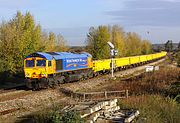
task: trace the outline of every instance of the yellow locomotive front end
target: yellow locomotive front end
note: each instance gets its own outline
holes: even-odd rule
[[[24,70],[26,82],[26,84],[28,88],[36,88],[33,86],[38,86],[39,81],[41,81],[45,83],[45,82],[49,76],[52,76],[55,72],[55,60],[54,62],[53,58],[47,56],[49,55],[44,56],[44,54],[37,53],[33,53],[35,54],[32,54],[28,56],[24,59]]]
[[[30,79],[39,79],[45,77],[46,79],[48,75],[47,70],[47,60],[42,58],[36,57],[32,57],[34,58],[28,58],[24,60],[24,66],[25,78]]]

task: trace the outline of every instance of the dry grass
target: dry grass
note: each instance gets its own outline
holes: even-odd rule
[[[180,70],[177,68],[163,68],[158,71],[150,73],[146,73],[141,75],[137,77],[134,77],[125,81],[118,81],[112,84],[108,87],[106,87],[106,89],[111,90],[115,90],[128,89],[131,93],[132,94],[129,99],[121,100],[119,104],[122,108],[128,108],[128,109],[132,108],[139,109],[141,114],[139,120],[136,122],[141,123],[179,123],[180,121],[180,104],[176,101],[168,96],[164,96],[166,93],[170,94],[170,90],[166,89],[175,83],[179,83],[180,82],[179,78],[180,74]]]
[[[131,94],[139,95],[140,94],[154,94],[165,93],[166,88],[173,83],[177,82],[179,78],[178,78],[180,74],[180,70],[175,68],[163,68],[158,71],[147,73],[145,73],[139,76],[131,78],[127,80],[123,81],[118,80],[111,83],[107,86],[105,86],[104,85],[103,90],[121,90],[128,89]]]
[[[144,122],[145,123],[179,123],[180,121],[180,106],[177,102],[170,98],[166,97],[167,98],[157,95],[143,95],[139,96],[133,96],[127,99],[119,101],[119,104],[122,109],[128,109],[132,108],[135,109],[139,109],[141,114],[139,120],[136,122],[140,123]]]

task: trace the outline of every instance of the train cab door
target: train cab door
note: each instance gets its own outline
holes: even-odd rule
[[[54,66],[55,68],[54,64],[54,60],[48,60],[47,62],[48,74],[53,74],[54,72]]]

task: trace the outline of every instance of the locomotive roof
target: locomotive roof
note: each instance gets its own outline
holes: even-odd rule
[[[34,53],[29,55],[25,58],[35,57],[39,57],[44,58],[48,60],[52,60],[53,58],[57,60],[59,59],[72,58],[81,58],[88,57],[92,57],[91,54],[90,54],[86,52],[78,53],[64,52],[36,52]]]

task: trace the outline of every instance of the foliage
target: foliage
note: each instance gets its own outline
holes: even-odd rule
[[[75,111],[69,111],[71,112],[67,112],[63,114],[62,118],[62,122],[65,123],[83,123],[84,122],[81,118],[79,113]]]
[[[67,47],[66,41],[62,35],[60,34],[58,34],[56,38],[55,44],[56,43],[55,51],[63,52],[62,51],[64,52],[69,50],[68,45]]]
[[[178,51],[176,56],[177,66],[180,67],[180,51]]]
[[[84,122],[83,118],[82,120],[79,113],[75,111],[71,111],[62,113],[59,112],[59,110],[52,109],[51,111],[43,112],[41,112],[35,115],[33,118],[36,123],[84,123]]]
[[[142,43],[142,47],[141,54],[143,54],[143,55],[152,53],[152,46],[148,40],[143,40]]]
[[[35,21],[32,15],[28,12],[23,15],[22,13],[18,11],[14,17],[10,20],[6,22],[2,22],[0,26],[0,73],[6,73],[8,76],[14,74],[21,72],[22,72],[23,68],[23,59],[29,54],[39,51],[58,51],[67,50],[64,39],[63,37],[59,38],[61,36],[59,35],[56,37],[54,33],[50,32],[48,36],[44,31],[43,33],[40,25],[35,23]]]
[[[128,98],[130,99],[125,100],[121,100],[121,102],[119,102],[120,107],[121,105],[121,109],[124,108],[132,108],[139,109],[140,111],[140,117],[138,121],[137,121],[138,123],[144,121],[142,122],[153,123],[165,123],[163,122],[172,123],[178,123],[180,120],[180,106],[175,100],[168,97],[164,97],[156,95],[144,95],[140,96],[135,96]]]
[[[112,27],[110,26],[100,26],[97,28],[91,27],[87,36],[87,46],[88,52],[90,52],[92,54],[94,59],[102,59],[109,58],[109,49],[107,45],[107,42],[110,41],[115,45],[115,47],[118,51],[118,56],[116,57],[130,56],[144,54],[148,54],[152,52],[152,47],[148,40],[143,40],[135,33],[130,33],[132,32],[126,33],[125,33],[121,27],[117,25],[113,25]]]
[[[113,83],[109,86],[104,88],[104,90],[108,91],[119,90],[129,90],[130,94],[136,95],[147,94],[160,94],[165,95],[171,94],[174,89],[168,90],[167,90],[170,85],[180,80],[178,80],[180,70],[176,68],[160,68],[160,70],[158,71],[151,72],[142,74],[138,76],[132,77],[128,79],[125,81],[118,81]],[[179,92],[179,88],[176,88],[177,92]]]
[[[92,54],[94,59],[102,59],[107,58],[109,57],[109,53],[107,43],[110,39],[110,36],[109,31],[107,26],[100,26],[96,29],[93,27],[90,28],[88,38],[88,42],[87,40],[88,46],[88,52]]]
[[[116,25],[114,25],[113,27],[112,25],[111,36],[111,41],[116,47],[119,53],[118,54],[119,57],[124,56],[125,56],[125,50],[126,52],[125,45],[125,34],[123,30],[124,29]]]
[[[180,41],[178,44],[178,52],[180,49]]]
[[[168,95],[173,98],[179,102],[180,102],[180,82],[176,82],[172,84],[167,88],[167,95]]]
[[[172,40],[168,40],[165,44],[165,49],[167,52],[171,52],[173,49],[173,45]]]

